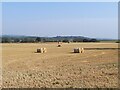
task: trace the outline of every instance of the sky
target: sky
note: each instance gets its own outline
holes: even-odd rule
[[[116,2],[5,2],[3,3],[2,4],[2,34],[13,35],[18,35],[37,36],[65,36],[76,36],[74,35],[80,36],[84,36],[96,38],[108,38],[117,39],[118,37],[118,3]]]

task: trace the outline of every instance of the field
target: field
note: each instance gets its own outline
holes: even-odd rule
[[[113,88],[118,87],[118,50],[111,49],[107,50],[102,49],[100,50],[90,49],[92,50],[85,50],[85,52],[81,54],[82,53],[73,53],[73,49],[77,47],[92,48],[118,48],[118,44],[116,43],[69,43],[64,43],[63,42],[62,47],[57,47],[57,43],[37,43],[33,44],[33,43],[22,44],[18,43],[14,44],[10,43],[12,44],[2,44],[2,68],[3,72],[2,73],[2,77],[3,87],[16,88],[18,87],[23,88],[34,88],[32,87],[41,88],[39,87],[46,88],[97,88],[104,88],[108,87],[109,88]],[[43,47],[47,48],[47,53],[36,53],[37,48],[41,48],[39,47]]]

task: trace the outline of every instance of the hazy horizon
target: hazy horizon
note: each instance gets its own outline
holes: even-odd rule
[[[80,2],[76,3],[70,2],[56,2],[58,3],[52,2],[26,2],[21,2],[17,3],[13,2],[9,2],[7,3],[3,3],[2,8],[3,22],[3,30],[2,34],[9,35],[17,35],[36,36],[48,37],[57,36],[83,36],[95,38],[104,38],[117,39],[118,37],[118,3],[116,2]]]

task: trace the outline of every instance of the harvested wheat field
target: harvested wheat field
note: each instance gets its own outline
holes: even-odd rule
[[[62,47],[58,47],[56,43],[26,43],[28,44],[23,43],[23,44],[19,43],[14,44],[10,43],[12,44],[2,44],[2,58],[3,66],[2,64],[3,70],[2,76],[3,82],[3,87],[16,88],[20,87],[21,88],[34,88],[32,87],[41,88],[92,88],[114,88],[118,87],[118,50],[116,49],[103,49],[99,50],[95,49],[87,49],[82,53],[73,53],[73,49],[77,47],[90,48],[118,48],[118,44],[116,43],[69,43],[64,43],[63,42]],[[44,46],[47,50],[48,51],[45,53],[36,53],[37,48],[43,48]]]

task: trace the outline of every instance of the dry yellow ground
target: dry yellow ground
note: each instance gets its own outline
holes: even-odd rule
[[[38,43],[32,44],[34,43],[20,44],[14,44],[10,43],[12,44],[2,44],[2,53],[3,81],[3,87],[50,87],[57,88],[64,87],[62,88],[71,87],[71,88],[78,87],[83,87],[81,88],[88,87],[117,87],[117,79],[118,81],[117,74],[118,70],[117,66],[118,60],[118,50],[85,50],[85,52],[81,54],[79,53],[73,53],[73,49],[77,47],[90,48],[118,48],[118,44],[116,43],[69,43],[64,43],[63,42],[62,47],[57,47],[57,43]],[[47,53],[36,53],[37,48],[41,48],[43,47],[47,48]]]

